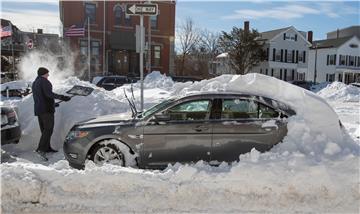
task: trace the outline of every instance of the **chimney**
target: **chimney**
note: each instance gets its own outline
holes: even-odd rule
[[[308,31],[307,35],[307,39],[312,45],[313,41],[313,32],[312,31]]]
[[[37,29],[37,34],[43,34],[43,29]]]
[[[249,21],[244,21],[244,30],[245,32],[249,32]]]
[[[337,29],[336,36],[337,40],[339,37],[339,32],[340,34],[339,29]]]

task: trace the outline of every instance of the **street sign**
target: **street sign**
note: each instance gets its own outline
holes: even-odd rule
[[[126,7],[126,14],[129,15],[141,15],[150,16],[154,16],[158,14],[158,5],[156,4],[127,4]]]

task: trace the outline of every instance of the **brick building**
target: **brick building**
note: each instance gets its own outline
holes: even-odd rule
[[[124,1],[60,1],[60,16],[63,26],[63,34],[64,38],[70,45],[73,50],[79,53],[76,66],[79,71],[87,71],[88,32],[87,19],[90,19],[91,78],[98,75],[118,75],[139,76],[139,55],[136,51],[135,28],[140,22],[140,16],[130,16],[126,15],[126,4],[132,3],[141,3],[141,1],[134,2]],[[168,73],[172,74],[174,69],[174,47],[175,25],[175,1],[157,1],[159,11],[158,16],[152,16],[144,17],[145,36],[146,47],[148,47],[149,36],[149,24],[151,27],[151,47],[150,51],[146,48],[144,64],[144,73],[149,72],[148,54],[151,58],[151,70],[157,70],[163,73]],[[65,36],[65,32],[73,25],[85,27],[85,36],[69,37]]]

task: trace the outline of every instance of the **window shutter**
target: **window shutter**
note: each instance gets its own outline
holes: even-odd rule
[[[288,61],[287,56],[287,49],[285,49],[285,58],[284,56],[285,60],[283,61],[287,62]]]
[[[327,55],[327,65],[329,65],[329,55]]]
[[[283,49],[281,49],[281,57],[280,61],[283,62]]]
[[[295,63],[295,50],[292,50],[292,63]]]
[[[276,49],[274,47],[273,52],[273,61],[275,61]]]
[[[267,48],[266,57],[266,59],[268,62],[270,57],[269,56],[269,48]]]
[[[334,54],[334,64],[335,66],[337,61],[336,60],[336,54]]]
[[[305,63],[306,62],[305,57],[306,59],[306,51],[303,51],[303,62]]]
[[[286,38],[286,33],[284,33],[283,36],[283,40],[287,39]]]
[[[298,55],[299,51],[297,49],[296,51],[296,63],[298,63]]]
[[[295,34],[295,41],[297,41],[297,34]]]
[[[282,79],[282,69],[280,69],[280,79]]]

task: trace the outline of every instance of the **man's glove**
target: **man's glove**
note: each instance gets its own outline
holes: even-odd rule
[[[59,107],[59,103],[55,103],[54,107],[55,106],[56,107],[54,108]]]
[[[60,99],[66,102],[70,100],[72,98],[69,96],[62,95],[62,99]]]

